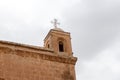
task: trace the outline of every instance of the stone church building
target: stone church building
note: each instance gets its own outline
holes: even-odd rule
[[[16,43],[12,42],[4,41],[0,41],[0,80],[76,80],[75,67],[75,63],[76,65],[77,58],[73,56],[72,51],[71,40],[70,33],[68,32],[66,32],[59,28],[55,27],[54,29],[51,29],[47,35],[44,40],[44,47],[33,46],[29,45]]]

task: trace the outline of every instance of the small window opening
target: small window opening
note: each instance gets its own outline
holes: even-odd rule
[[[59,44],[59,52],[64,52],[64,46],[62,41],[60,41]]]
[[[48,43],[48,49],[50,47]]]

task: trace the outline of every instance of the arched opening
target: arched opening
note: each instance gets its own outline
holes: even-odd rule
[[[59,41],[59,52],[64,52],[64,45],[62,41]]]
[[[50,47],[48,43],[48,49]]]

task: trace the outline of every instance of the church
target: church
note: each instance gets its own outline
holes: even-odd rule
[[[71,43],[71,37],[69,32],[65,32],[65,31],[57,27],[57,24],[55,19],[54,24],[54,28],[50,30],[44,39],[44,47],[35,46],[31,45],[17,43],[13,42],[5,41],[0,41],[0,80],[76,80],[75,67],[75,63],[76,65],[77,58],[73,56],[72,48]]]

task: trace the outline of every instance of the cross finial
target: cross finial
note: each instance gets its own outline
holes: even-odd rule
[[[57,25],[61,24],[59,23],[58,23],[57,19],[53,19],[55,20],[50,22],[55,26],[53,27],[57,28]]]

